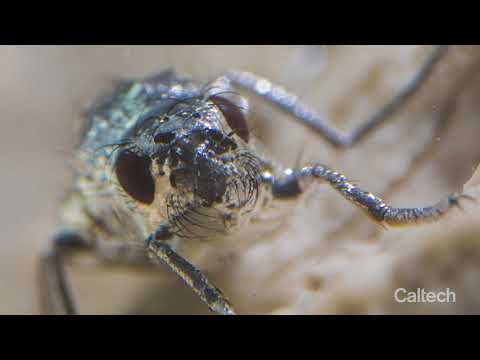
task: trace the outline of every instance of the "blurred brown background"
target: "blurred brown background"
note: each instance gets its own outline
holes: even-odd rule
[[[68,159],[77,140],[76,133],[81,124],[81,110],[116,78],[144,76],[172,66],[203,81],[210,80],[230,68],[251,71],[284,85],[343,130],[350,129],[391,98],[413,76],[432,49],[428,46],[34,46],[22,47],[2,46],[0,50],[1,176],[2,201],[0,207],[2,234],[0,238],[0,314],[26,314],[39,313],[35,269],[38,255],[57,225],[56,212],[68,180]],[[466,203],[466,213],[457,212],[440,224],[409,229],[383,231],[328,188],[319,188],[304,204],[293,210],[289,223],[274,238],[254,243],[240,242],[227,251],[208,251],[195,261],[226,293],[241,313],[480,313],[480,293],[477,288],[480,278],[480,232],[478,207]],[[395,206],[425,206],[452,192],[461,190],[480,161],[479,133],[480,48],[473,46],[452,46],[428,82],[411,102],[386,126],[356,148],[341,152],[335,151],[313,134],[258,99],[251,99],[253,110],[251,124],[273,157],[292,167],[296,162],[321,161],[337,168],[365,188],[384,197]],[[171,273],[144,274],[90,268],[82,264],[69,269],[82,313],[207,313],[203,305]],[[457,292],[457,304],[409,305],[393,303],[393,291],[396,287],[442,289],[448,286]]]

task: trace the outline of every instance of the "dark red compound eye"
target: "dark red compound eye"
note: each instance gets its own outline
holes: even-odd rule
[[[150,204],[154,201],[155,186],[153,178],[150,171],[151,159],[146,156],[140,156],[129,150],[123,150],[119,155],[116,161],[115,168],[118,181],[125,191],[134,199],[139,202],[146,204]]]
[[[228,124],[234,132],[236,134],[242,139],[248,143],[249,139],[249,131],[245,117],[240,108],[228,100],[220,96],[214,95],[209,98],[210,102],[211,101],[218,107],[223,114]]]

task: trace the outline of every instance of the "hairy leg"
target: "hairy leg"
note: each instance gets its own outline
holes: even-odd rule
[[[152,261],[156,263],[163,263],[169,266],[207,305],[212,312],[223,315],[234,315],[235,313],[229,302],[219,289],[214,286],[203,274],[185,259],[178,254],[167,244],[161,239],[161,236],[155,235],[151,235],[146,240],[147,251]]]
[[[299,197],[313,182],[323,181],[332,187],[351,203],[359,207],[366,212],[369,217],[379,224],[391,226],[412,225],[423,223],[434,222],[444,216],[454,207],[460,207],[459,201],[463,198],[468,199],[473,199],[467,195],[461,194],[452,194],[445,199],[432,206],[416,208],[398,208],[389,206],[380,198],[369,192],[363,190],[348,180],[345,176],[334,170],[324,165],[317,164],[312,166],[306,166],[299,170],[286,170],[284,174],[275,179],[272,183],[272,193],[275,199],[285,199]]]
[[[92,247],[76,234],[71,232],[63,232],[53,238],[51,249],[40,258],[40,291],[42,307],[45,312],[51,314],[63,314],[72,315],[79,314],[64,269],[65,262],[78,253],[88,251],[92,253],[96,252],[107,265],[113,265],[124,264],[132,266],[147,265],[138,255],[138,249],[132,255],[126,251],[118,252],[116,248],[109,249],[105,246],[99,250]],[[234,315],[234,310],[218,288],[212,285],[204,275],[186,260],[175,252],[170,246],[152,236],[146,240],[147,247],[146,251],[154,265],[162,263],[167,265],[189,285],[209,307],[213,312],[226,315]],[[152,265],[149,270],[155,269]]]
[[[402,88],[394,98],[386,104],[378,111],[364,121],[355,129],[345,134],[341,133],[332,126],[330,121],[325,120],[313,110],[306,105],[300,102],[297,96],[288,92],[281,87],[273,83],[268,80],[247,72],[233,71],[228,72],[226,76],[232,83],[253,92],[257,95],[266,99],[288,113],[293,115],[294,119],[313,130],[323,137],[332,145],[338,148],[346,148],[351,147],[362,140],[385,123],[412,98],[431,75],[435,67],[447,52],[448,45],[437,45],[421,68],[404,88]]]

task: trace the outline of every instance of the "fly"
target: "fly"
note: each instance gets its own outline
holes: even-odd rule
[[[214,312],[220,314],[235,314],[233,307],[222,292],[176,250],[184,243],[221,239],[256,221],[265,212],[290,201],[296,201],[314,184],[325,183],[379,224],[386,226],[412,225],[438,220],[467,196],[463,194],[452,194],[434,205],[420,208],[398,208],[390,206],[377,196],[361,189],[341,173],[322,163],[313,163],[294,169],[280,167],[256,152],[248,124],[248,101],[235,90],[241,88],[266,99],[321,136],[333,146],[340,148],[353,146],[388,120],[418,89],[447,50],[447,46],[437,46],[413,80],[388,104],[359,127],[348,134],[341,134],[289,92],[269,81],[250,73],[233,71],[204,86],[170,69],[146,79],[127,81],[117,86],[109,97],[104,98],[88,112],[86,125],[77,154],[73,189],[66,199],[61,212],[63,227],[53,239],[51,249],[42,259],[42,273],[45,280],[45,297],[49,312],[75,314],[77,310],[63,268],[64,261],[81,251],[93,252],[103,259],[136,265],[148,263],[168,265],[205,303]]]

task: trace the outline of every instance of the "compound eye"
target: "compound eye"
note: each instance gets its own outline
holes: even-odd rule
[[[241,109],[237,106],[228,100],[223,97],[217,95],[213,95],[208,99],[211,101],[218,107],[223,114],[228,124],[234,132],[236,134],[246,142],[248,143],[249,139],[249,131],[245,117]]]
[[[155,187],[154,180],[150,172],[151,160],[148,156],[140,156],[129,150],[122,150],[117,159],[115,165],[115,170],[118,181],[125,191],[136,201],[146,204],[151,204],[154,199]]]

